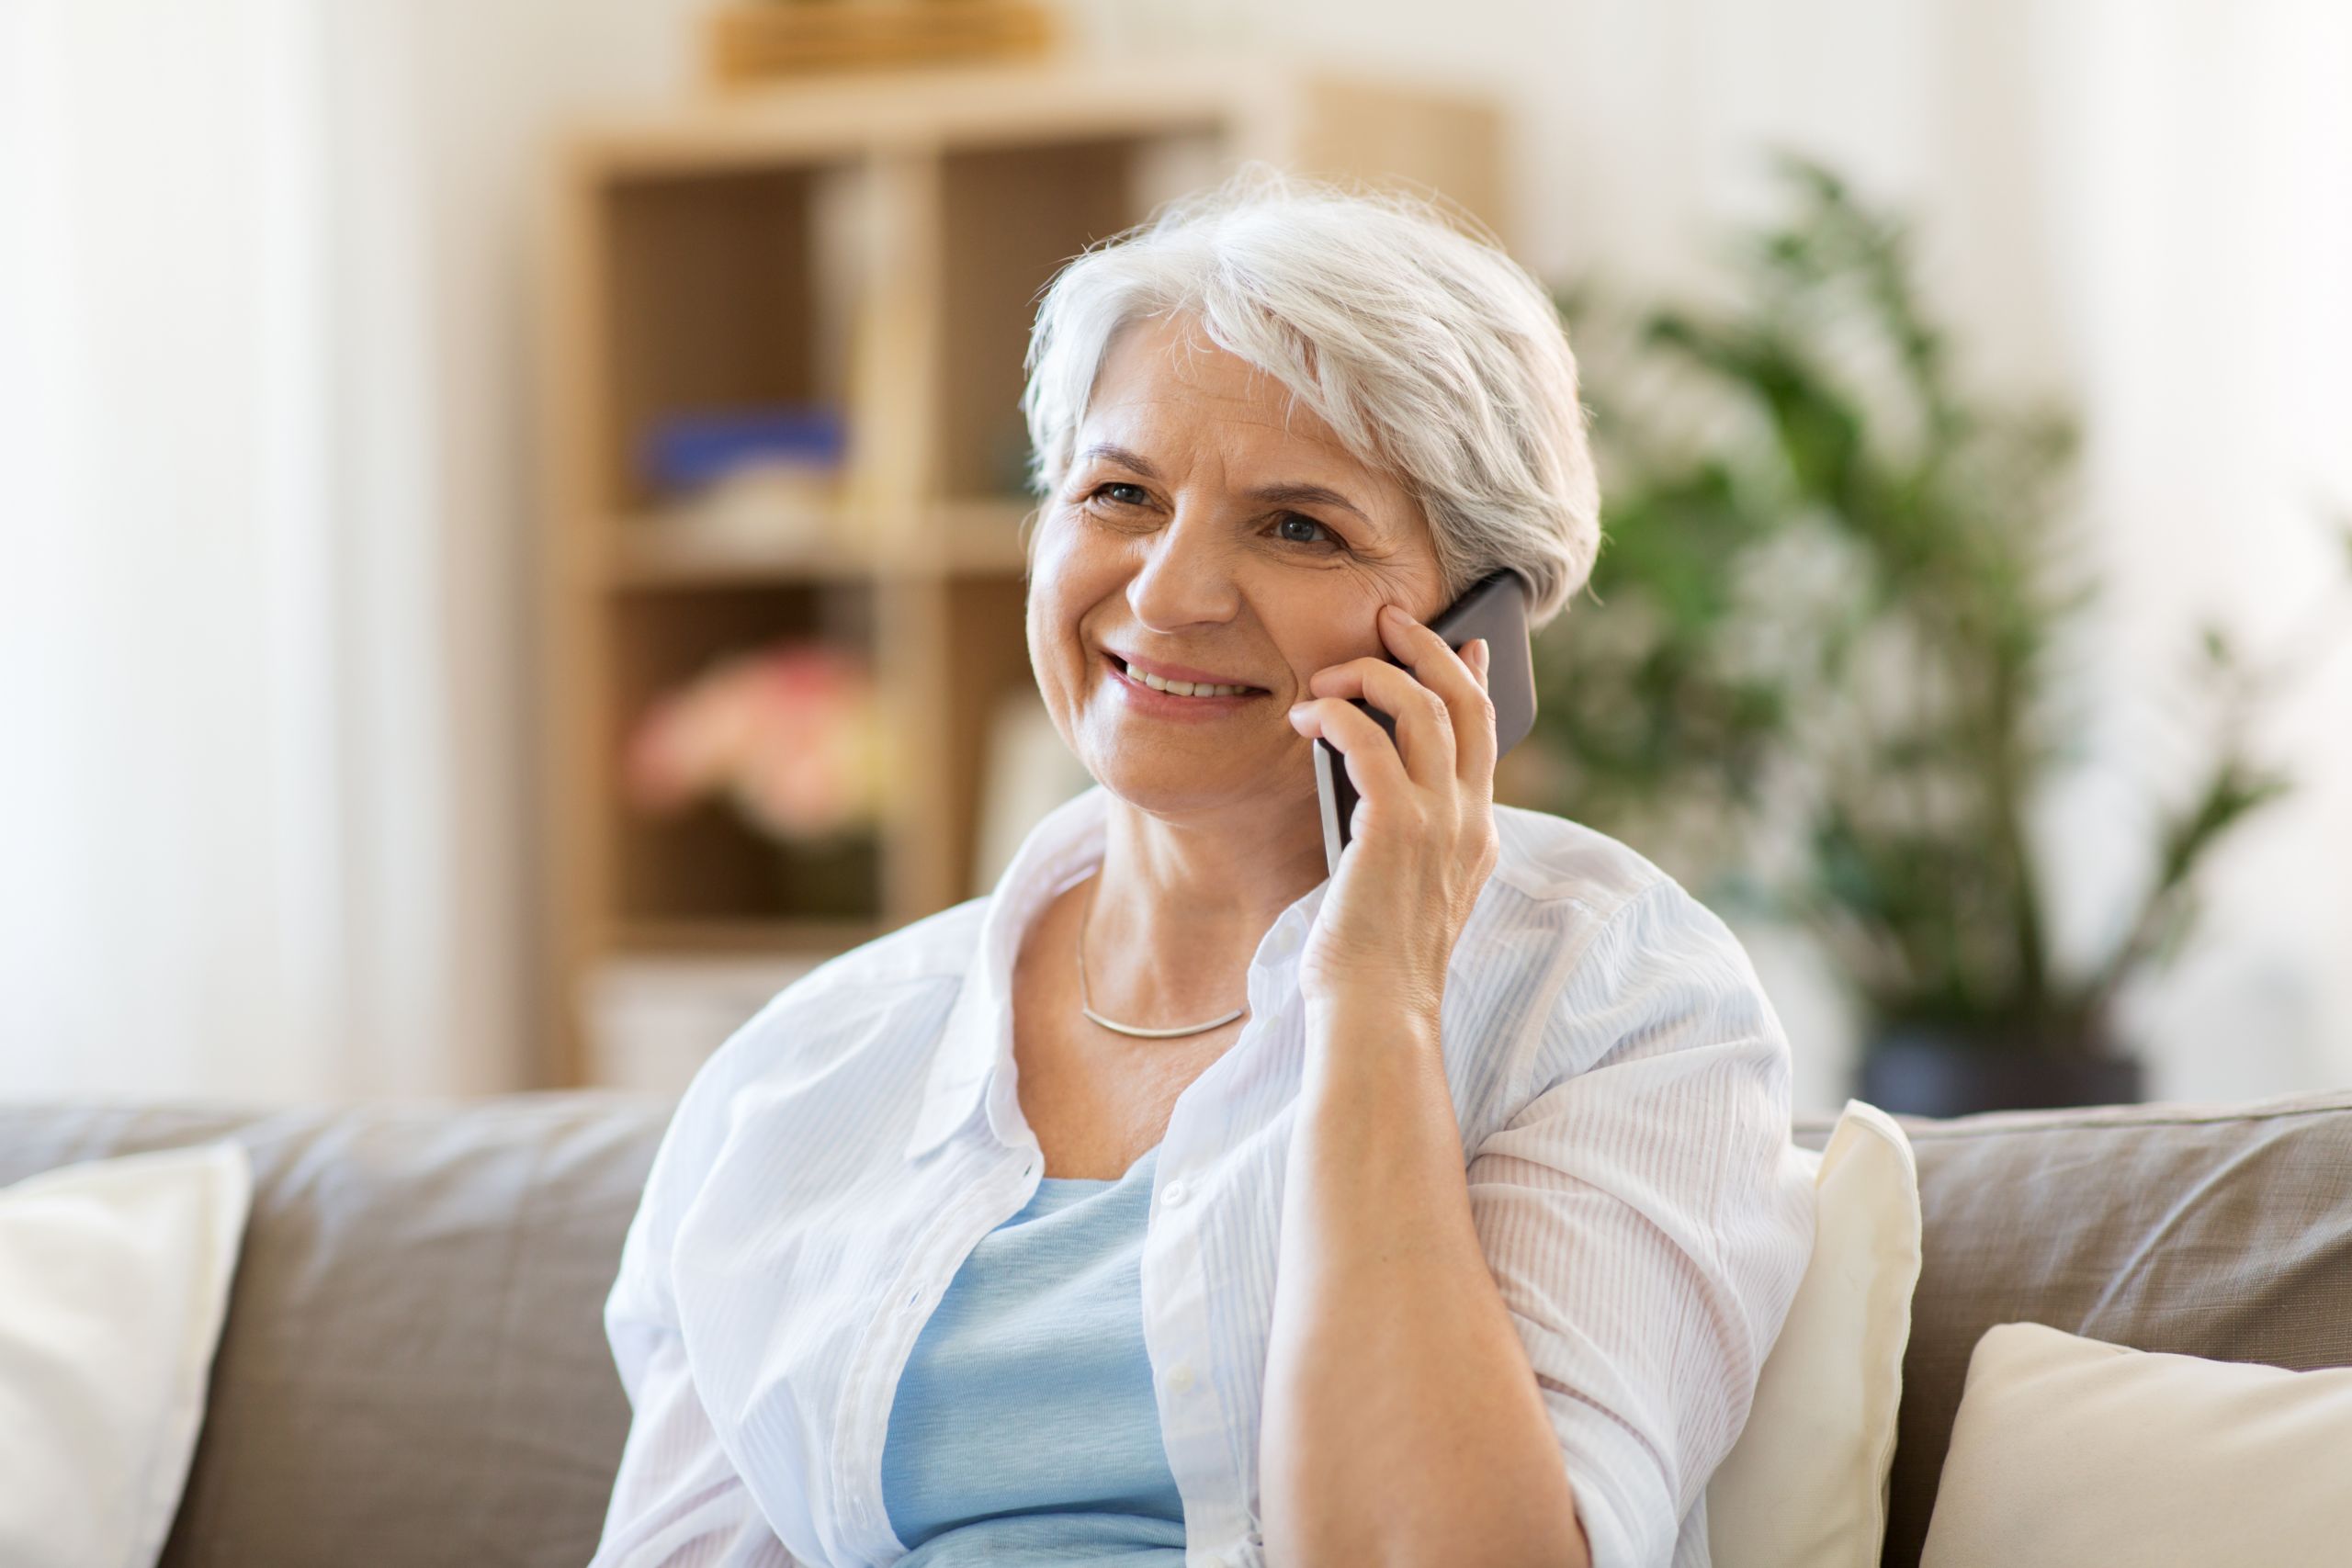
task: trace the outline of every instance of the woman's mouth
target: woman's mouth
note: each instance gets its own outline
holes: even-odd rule
[[[1106,653],[1102,656],[1121,692],[1142,711],[1170,716],[1201,716],[1233,710],[1268,694],[1261,688],[1227,683],[1199,683],[1164,680],[1129,667],[1118,655]]]

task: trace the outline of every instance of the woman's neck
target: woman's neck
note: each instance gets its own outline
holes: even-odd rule
[[[1301,809],[1236,808],[1215,819],[1173,820],[1154,816],[1114,798],[1107,823],[1104,857],[1085,918],[1087,974],[1096,994],[1153,1016],[1230,1006],[1258,943],[1283,911],[1316,887],[1328,874],[1320,828],[1311,795]]]

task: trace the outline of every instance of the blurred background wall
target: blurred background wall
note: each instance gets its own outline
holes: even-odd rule
[[[533,604],[535,207],[553,136],[573,116],[688,92],[698,5],[684,0],[191,0],[165,9],[99,0],[0,0],[0,470],[8,474],[0,634],[0,1095],[100,1091],[254,1098],[492,1090],[533,1082]],[[1661,295],[1718,288],[1713,236],[1767,200],[1760,154],[1776,144],[1817,153],[1919,220],[1926,280],[1986,379],[2071,398],[2086,421],[2084,513],[2111,586],[2079,658],[2095,703],[2094,765],[2052,795],[2036,826],[2064,868],[2052,916],[2086,950],[2147,869],[2140,780],[2172,767],[2150,706],[2186,628],[2212,613],[2257,642],[2335,570],[2313,502],[2352,494],[2352,108],[2340,91],[2352,17],[2320,0],[2026,5],[2022,0],[1566,0],[1551,5],[1378,0],[1139,6],[1093,0],[1065,8],[1075,43],[1113,73],[1147,73],[1174,51],[1282,51],[1495,94],[1510,112],[1512,243],[1548,278],[1603,274]],[[2204,940],[2179,968],[2131,998],[2158,1096],[2230,1098],[2345,1082],[2352,1070],[2352,672],[2339,658],[2279,712],[2267,738],[2302,784],[2215,863]],[[1856,1027],[1831,978],[1792,935],[1744,929],[1797,1043],[1802,1104],[1834,1105],[1848,1091]]]

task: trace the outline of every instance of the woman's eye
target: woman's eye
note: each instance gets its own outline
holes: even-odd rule
[[[1113,498],[1121,504],[1141,504],[1141,487],[1131,483],[1114,481],[1099,487],[1092,492],[1094,497],[1100,498],[1114,491],[1135,491],[1137,499]]]
[[[1291,535],[1284,536],[1288,542],[1306,543],[1329,542],[1344,548],[1342,541],[1330,534],[1327,526],[1317,520],[1301,514],[1292,513],[1286,515],[1276,524],[1277,529],[1285,529],[1295,525],[1322,532],[1326,539],[1320,540]]]

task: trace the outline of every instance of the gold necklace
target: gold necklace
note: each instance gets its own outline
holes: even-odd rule
[[[1204,1032],[1241,1018],[1248,1011],[1247,1005],[1211,1021],[1193,1026],[1166,1029],[1146,1029],[1116,1022],[1094,1011],[1088,997],[1083,952],[1084,929],[1091,912],[1098,877],[1089,883],[1085,906],[1077,932],[1077,952],[1078,972],[1081,993],[1081,1012],[1088,1019],[1104,1028],[1137,1038],[1175,1038]]]

